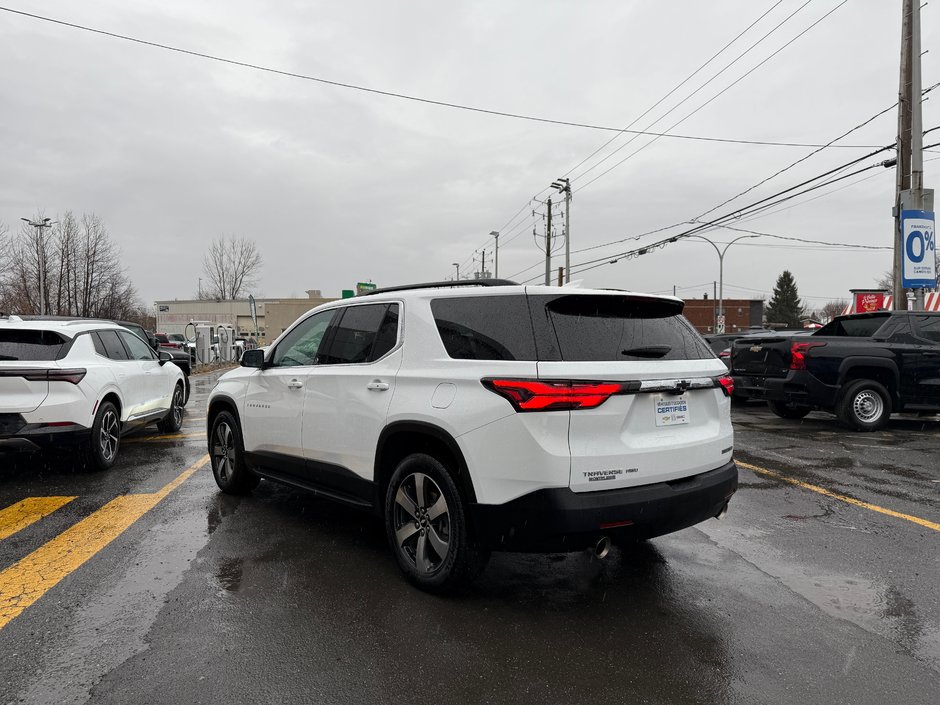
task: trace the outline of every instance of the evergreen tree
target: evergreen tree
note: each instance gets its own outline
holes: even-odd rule
[[[773,293],[773,297],[766,307],[765,312],[765,317],[768,324],[782,324],[789,328],[800,328],[800,320],[804,315],[804,307],[800,301],[795,281],[791,272],[785,270],[778,278]]]

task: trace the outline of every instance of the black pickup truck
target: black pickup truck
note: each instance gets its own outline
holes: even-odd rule
[[[800,419],[813,410],[833,412],[852,428],[868,431],[879,429],[886,424],[892,412],[940,412],[940,313],[882,311],[839,317],[807,337],[754,336],[738,340],[733,344],[731,367],[736,397],[767,400],[772,411],[782,418]]]

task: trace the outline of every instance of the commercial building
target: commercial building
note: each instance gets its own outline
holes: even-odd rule
[[[723,304],[725,315],[725,332],[732,333],[739,331],[745,331],[750,328],[758,328],[763,326],[763,300],[735,299],[724,299]],[[701,334],[715,333],[718,311],[718,300],[710,298],[701,299],[685,299],[684,315]]]
[[[191,329],[187,334],[186,327],[192,321],[198,321],[232,325],[238,337],[254,337],[262,346],[275,338],[301,315],[312,308],[335,299],[323,297],[320,290],[307,290],[307,298],[256,298],[257,328],[253,323],[249,299],[225,300],[165,300],[155,301],[157,332],[170,334],[177,333],[192,336]]]

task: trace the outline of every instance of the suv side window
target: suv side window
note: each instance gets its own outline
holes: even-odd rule
[[[151,361],[155,359],[151,348],[142,340],[136,335],[128,331],[118,331],[117,333],[125,345],[129,353],[129,358],[134,360],[145,361]]]
[[[127,351],[118,336],[116,331],[112,330],[103,330],[97,332],[97,336],[100,340],[104,349],[104,355],[110,359],[115,360],[129,360]]]
[[[479,296],[435,299],[430,304],[438,330],[447,353],[452,359],[489,360],[515,360],[536,361],[535,340],[525,295],[509,295],[505,296]]]
[[[397,338],[398,304],[375,304],[350,306],[343,310],[341,317],[334,326],[326,352],[319,357],[318,364],[353,364],[371,362],[385,354],[394,347]]]
[[[935,343],[940,343],[940,316],[919,315],[915,317],[918,337],[928,340]]]
[[[321,312],[307,318],[293,328],[277,346],[272,357],[272,365],[280,367],[308,366],[317,364],[318,351],[325,334],[336,313],[335,309]]]

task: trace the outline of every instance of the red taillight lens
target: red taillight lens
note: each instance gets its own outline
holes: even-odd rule
[[[806,359],[805,355],[808,350],[814,347],[821,347],[827,344],[823,342],[792,342],[790,352],[791,354],[790,369],[795,370],[806,370]]]
[[[733,393],[734,389],[734,385],[733,378],[729,376],[724,376],[717,379],[718,383],[722,389],[726,397],[731,397]]]
[[[508,400],[517,411],[547,411],[597,408],[613,395],[625,391],[624,384],[613,382],[590,382],[563,380],[544,381],[525,379],[498,379],[489,378],[481,380],[484,386]]]
[[[28,381],[63,381],[78,384],[83,379],[86,374],[86,369],[77,368],[75,369],[52,369],[39,371],[23,375]]]

